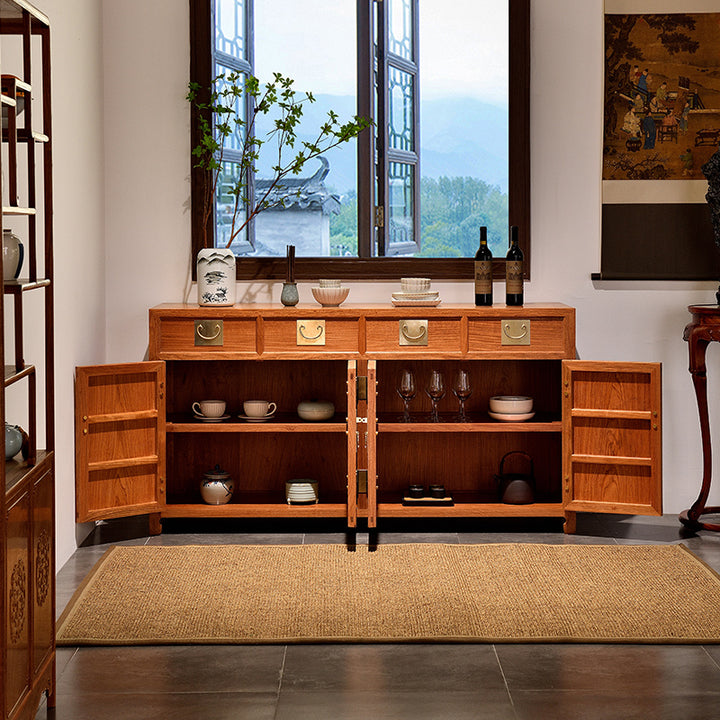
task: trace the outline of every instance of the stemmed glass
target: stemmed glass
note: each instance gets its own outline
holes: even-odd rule
[[[409,410],[409,403],[416,395],[416,386],[414,374],[411,370],[405,369],[401,371],[396,390],[403,401],[404,407],[403,416],[399,419],[404,422],[412,422]]]
[[[459,369],[455,377],[452,390],[459,402],[459,413],[454,420],[457,422],[469,422],[465,412],[465,402],[470,396],[472,392],[470,382],[469,374],[467,370]]]
[[[427,388],[425,393],[430,397],[432,404],[432,410],[429,418],[430,422],[440,422],[438,411],[438,402],[445,396],[445,388],[443,374],[437,370],[432,370]]]

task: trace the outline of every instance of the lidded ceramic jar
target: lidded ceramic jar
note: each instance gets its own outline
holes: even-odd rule
[[[24,253],[24,247],[21,239],[9,229],[3,229],[2,243],[3,261],[3,280],[6,281],[15,279],[19,276],[23,261]]]
[[[201,495],[204,502],[211,505],[219,505],[229,503],[234,489],[234,483],[229,474],[216,465],[214,469],[204,473],[201,485]]]
[[[21,429],[17,426],[11,425],[5,422],[5,454],[6,460],[12,458],[19,453],[22,448],[23,442],[23,435]]]

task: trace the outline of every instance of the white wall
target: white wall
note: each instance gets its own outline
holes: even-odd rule
[[[71,552],[73,481],[70,453],[72,414],[71,382],[74,363],[137,361],[147,354],[147,309],[156,303],[182,301],[188,290],[190,259],[189,178],[189,112],[184,98],[189,63],[187,3],[176,0],[102,0],[102,33],[97,0],[45,0],[43,7],[54,21],[55,75],[56,230],[58,237],[58,439],[62,441],[58,482],[59,562]],[[714,301],[714,283],[592,283],[589,274],[599,270],[602,107],[602,0],[532,0],[532,207],[533,253],[532,280],[525,289],[527,302],[561,301],[577,307],[577,348],[582,359],[657,361],[663,362],[665,511],[674,513],[689,506],[698,493],[701,468],[699,430],[682,329],[689,319],[687,304]],[[386,302],[393,286],[360,281],[352,286],[351,302]],[[243,284],[241,295],[258,301],[279,300],[279,283]],[[442,283],[438,285],[446,301],[470,301],[470,283]],[[103,261],[103,196],[104,200],[105,293],[97,275]],[[717,352],[709,352],[712,395],[714,369],[720,377]],[[310,282],[300,285],[301,301],[311,301]],[[103,42],[103,76],[98,66],[100,38]],[[716,483],[711,502],[720,503],[720,483]]]

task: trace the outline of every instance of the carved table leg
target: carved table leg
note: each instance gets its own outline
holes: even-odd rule
[[[707,396],[707,377],[705,360],[706,352],[709,340],[706,336],[706,328],[690,325],[686,331],[686,338],[689,344],[690,368],[697,401],[700,425],[703,456],[703,474],[701,490],[698,497],[689,510],[681,512],[680,521],[687,526],[695,529],[720,530],[720,525],[700,522],[700,515],[717,512],[718,508],[705,506],[709,495],[712,475],[712,456],[709,414]]]

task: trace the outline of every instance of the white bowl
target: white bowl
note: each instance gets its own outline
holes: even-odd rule
[[[342,284],[342,281],[338,279],[320,279],[318,282],[320,288],[340,288]]]
[[[401,288],[403,292],[410,293],[426,292],[430,289],[431,279],[429,278],[401,278]]]
[[[335,408],[333,403],[328,401],[301,401],[297,407],[297,413],[301,419],[309,421],[323,421],[331,419],[335,413]]]
[[[347,298],[350,289],[341,287],[313,287],[311,288],[314,299],[323,306],[338,306]]]
[[[511,396],[494,396],[489,399],[489,410],[495,413],[506,414],[526,414],[531,412],[533,407],[533,398],[526,396]]]
[[[286,482],[286,499],[289,504],[294,502],[303,503],[316,503],[318,500],[318,482],[311,480],[293,480]]]

